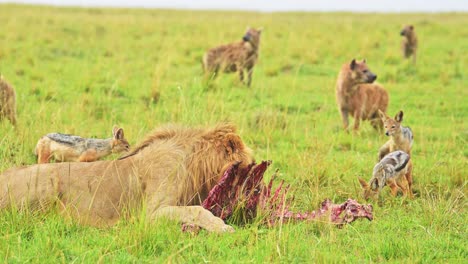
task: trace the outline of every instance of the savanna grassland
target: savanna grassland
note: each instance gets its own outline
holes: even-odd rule
[[[388,138],[373,130],[369,123],[362,123],[360,133],[343,133],[335,99],[335,83],[340,65],[354,58],[366,58],[371,69],[390,94],[389,114],[393,116],[400,109],[405,112],[404,125],[410,125],[415,135],[412,157],[416,199],[391,198],[386,189],[380,202],[374,202],[374,221],[361,220],[340,229],[321,223],[290,223],[269,229],[254,222],[246,226],[235,226],[236,233],[219,235],[203,231],[197,235],[182,233],[178,223],[161,220],[152,225],[136,217],[105,229],[83,226],[63,219],[53,211],[46,213],[21,213],[8,211],[0,213],[0,261],[9,263],[82,262],[127,263],[167,262],[186,263],[215,262],[374,262],[415,263],[466,263],[468,256],[467,178],[468,170],[468,129],[466,121],[468,116],[468,14],[385,14],[203,12],[156,10],[90,9],[0,5],[0,72],[17,89],[18,123],[16,130],[6,121],[0,123],[0,170],[35,162],[34,147],[39,137],[50,132],[65,132],[90,137],[110,137],[113,124],[122,125],[131,144],[135,144],[154,128],[166,123],[204,126],[227,120],[236,124],[243,139],[255,152],[256,160],[274,160],[267,177],[279,168],[281,179],[292,185],[295,209],[314,210],[325,197],[340,203],[349,197],[361,199],[357,177],[370,178],[379,148]],[[235,75],[224,75],[209,84],[202,80],[201,57],[205,50],[216,45],[240,40],[248,25],[263,28],[259,62],[254,71],[251,89],[240,84]],[[407,23],[413,23],[420,41],[417,66],[401,58],[399,30]]]

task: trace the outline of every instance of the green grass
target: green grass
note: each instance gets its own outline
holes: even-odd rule
[[[150,225],[137,217],[107,229],[97,229],[66,221],[52,211],[46,214],[7,212],[0,213],[0,261],[12,263],[23,262],[85,262],[126,263],[167,262],[188,263],[213,262],[319,262],[465,263],[468,258],[467,176],[468,106],[468,18],[467,14],[360,14],[338,13],[258,13],[107,9],[85,9],[0,5],[0,72],[16,87],[19,125],[16,130],[7,122],[0,122],[0,171],[15,166],[35,163],[33,150],[38,138],[49,132],[65,132],[91,137],[110,137],[113,124],[124,126],[126,137],[134,144],[155,127],[170,122],[192,125],[210,125],[227,120],[236,123],[243,139],[254,151],[257,160],[270,159],[274,162],[267,175],[279,168],[280,178],[293,185],[296,209],[313,210],[327,196],[339,203],[350,197],[361,199],[357,177],[370,178],[379,148],[388,138],[373,131],[369,123],[363,123],[359,134],[343,133],[335,101],[335,81],[341,64],[355,58],[366,58],[371,69],[390,93],[389,115],[401,109],[405,112],[404,124],[410,126],[416,135],[413,153],[416,200],[392,199],[386,191],[383,195],[385,202],[374,205],[374,222],[358,221],[340,230],[321,223],[292,223],[270,229],[254,224],[243,227],[236,226],[236,233],[224,235],[211,234],[203,231],[197,236],[180,232],[180,224],[162,220]],[[242,86],[233,75],[223,75],[208,87],[202,81],[201,56],[205,50],[216,45],[240,40],[247,25],[264,27],[261,43],[259,63],[255,69],[251,90]],[[401,58],[399,30],[406,23],[414,24],[420,43],[417,67]],[[160,93],[159,101],[152,99],[155,93]]]

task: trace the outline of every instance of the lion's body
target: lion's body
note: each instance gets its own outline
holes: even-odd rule
[[[211,129],[196,129],[176,127],[173,126],[154,131],[131,155],[123,159],[114,161],[101,161],[89,163],[73,163],[41,164],[20,168],[13,168],[0,175],[0,209],[13,205],[18,207],[33,206],[46,206],[52,203],[60,203],[66,214],[90,224],[99,225],[111,225],[128,212],[139,210],[141,205],[145,204],[147,219],[152,220],[160,215],[186,223],[198,225],[211,231],[228,231],[230,227],[199,205],[220,177],[225,169],[234,162],[239,161],[246,165],[253,161],[251,150],[245,146],[232,125],[220,125]]]

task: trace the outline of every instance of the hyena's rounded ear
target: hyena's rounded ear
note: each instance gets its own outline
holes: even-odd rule
[[[396,121],[400,123],[403,121],[403,111],[400,110],[396,115],[395,117],[395,121]]]
[[[361,187],[365,189],[369,187],[368,183],[363,179],[359,177],[358,180],[361,186]]]
[[[410,25],[409,28],[410,30],[414,30],[414,26],[412,25]]]
[[[238,150],[243,150],[244,146],[242,141],[240,137],[238,135],[231,133],[225,136],[223,140],[224,140],[223,144],[225,149],[228,154],[232,154],[236,152]]]
[[[353,70],[355,69],[357,65],[356,60],[357,59],[353,59],[350,64],[350,69]]]

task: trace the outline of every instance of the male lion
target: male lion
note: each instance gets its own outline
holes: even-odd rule
[[[19,168],[9,169],[0,175],[0,209],[8,207],[19,208],[40,208],[56,202],[61,205],[62,211],[82,222],[94,225],[111,225],[126,213],[145,208],[147,219],[151,221],[159,217],[163,217],[198,226],[214,232],[234,231],[231,227],[200,205],[211,189],[229,166],[239,161],[243,167],[253,162],[251,149],[247,147],[236,133],[235,126],[228,124],[222,124],[209,129],[168,126],[154,131],[134,150],[128,155],[118,160],[83,163],[66,163],[40,164]]]

